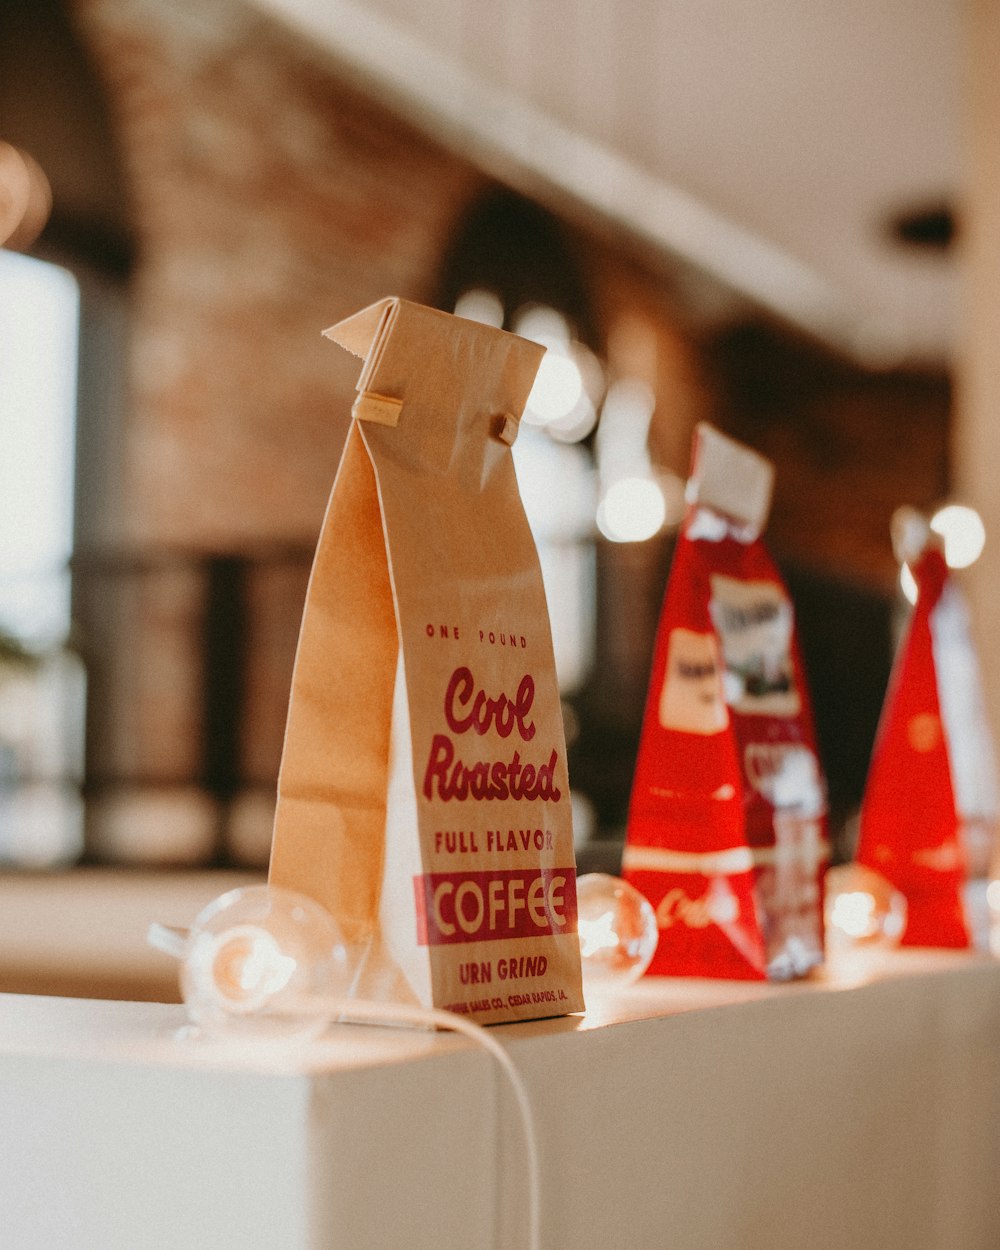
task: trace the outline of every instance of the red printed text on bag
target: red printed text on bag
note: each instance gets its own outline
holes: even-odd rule
[[[537,937],[575,931],[577,909],[574,872],[557,869],[528,869],[492,872],[458,872],[425,874],[414,879],[417,902],[419,944],[431,946],[512,938]]]
[[[518,749],[509,758],[469,763],[458,757],[453,740],[447,733],[436,733],[433,738],[423,780],[423,796],[429,800],[435,797],[446,802],[455,799],[499,800],[520,799],[558,802],[562,793],[553,780],[558,756],[553,747],[544,763],[523,759]],[[535,724],[530,715],[535,693],[534,679],[528,673],[522,677],[513,698],[504,693],[492,696],[478,686],[470,669],[462,665],[452,673],[444,696],[444,716],[448,727],[455,736],[472,732],[478,736],[493,732],[504,740],[515,734],[525,744],[535,737]]]

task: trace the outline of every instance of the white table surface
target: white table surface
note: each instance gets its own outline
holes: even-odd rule
[[[911,951],[863,961],[842,975],[791,986],[648,980],[577,1017],[494,1028],[525,1078],[539,1119],[544,1250],[618,1247],[657,1250],[991,1250],[1000,1246],[1000,965],[981,956]],[[13,1250],[409,1250],[523,1250],[525,1244],[525,1155],[513,1099],[492,1057],[452,1035],[340,1025],[303,1047],[249,1050],[182,1036],[183,1010],[173,1005],[0,995],[0,1115],[4,1146],[0,1183],[0,1244]]]

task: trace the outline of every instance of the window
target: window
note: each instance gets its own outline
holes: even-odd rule
[[[77,352],[79,321],[79,290],[75,278],[63,268],[30,257],[0,250],[0,432],[3,442],[0,463],[0,630],[33,650],[65,642],[70,628],[70,596],[68,563],[72,548]]]
[[[70,632],[69,560],[72,549],[79,290],[73,275],[55,265],[0,249],[0,659],[0,861],[36,868],[75,859],[83,846],[83,815],[80,785],[83,764],[84,678],[78,658],[64,647]]]

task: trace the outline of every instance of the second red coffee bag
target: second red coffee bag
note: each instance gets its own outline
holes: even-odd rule
[[[773,466],[765,458],[703,423],[696,430],[685,520],[679,536],[660,621],[630,807],[623,873],[656,908],[660,937],[650,974],[784,979],[803,975],[823,959],[822,882],[828,855],[826,797],[790,596],[762,539],[773,488]]]

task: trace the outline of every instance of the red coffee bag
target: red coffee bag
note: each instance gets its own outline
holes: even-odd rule
[[[925,524],[918,548],[912,554],[912,572],[917,588],[916,603],[898,650],[884,704],[862,803],[857,862],[883,875],[907,900],[907,919],[901,942],[905,945],[965,948],[971,943],[963,899],[966,859],[952,757],[957,736],[971,739],[981,730],[967,703],[954,708],[962,722],[950,725],[946,702],[961,696],[960,679],[947,657],[965,651],[967,665],[975,661],[964,608],[950,578],[941,543]],[[943,670],[952,667],[950,691],[942,687]]]
[[[828,855],[825,786],[817,757],[811,713],[788,592],[762,541],[773,485],[773,468],[767,460],[703,423],[696,430],[686,518],[680,532],[660,620],[630,806],[623,872],[655,907],[661,935],[651,974],[777,979],[801,975],[823,960],[822,879]]]

